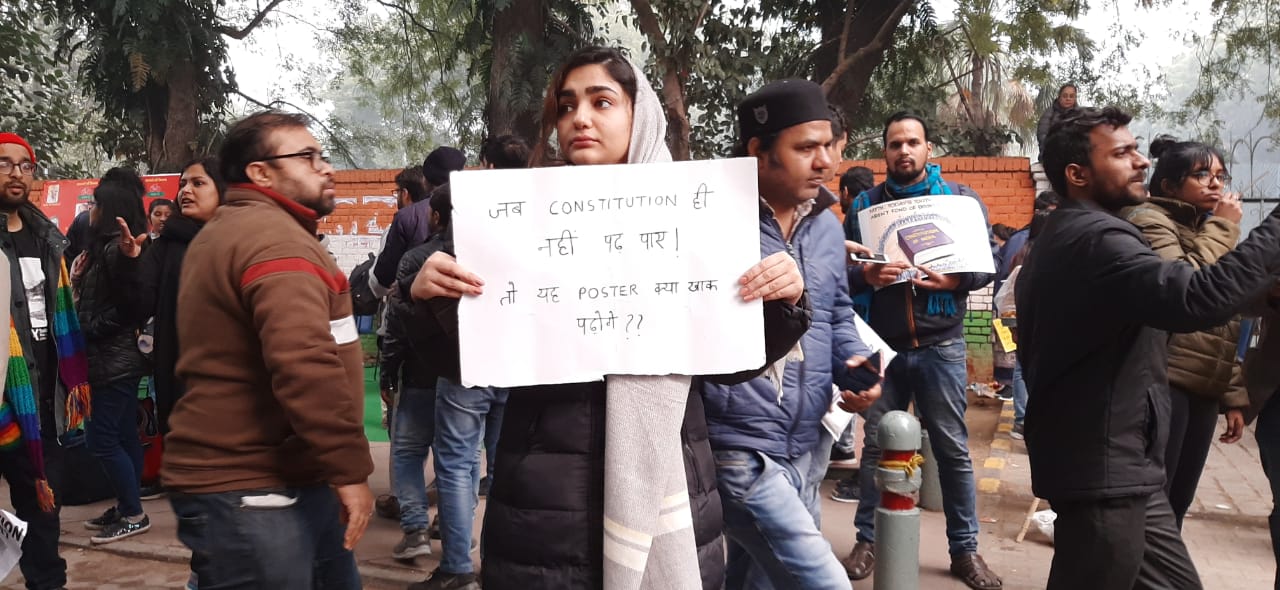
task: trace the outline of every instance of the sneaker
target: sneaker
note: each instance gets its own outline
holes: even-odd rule
[[[149,486],[142,486],[140,489],[140,500],[153,500],[165,497],[166,492],[162,486],[158,485],[153,485]]]
[[[425,529],[419,529],[404,534],[402,540],[393,548],[392,557],[396,559],[405,560],[411,560],[416,557],[420,556],[431,555],[432,551],[429,538]]]
[[[409,585],[408,590],[479,590],[480,586],[474,573],[454,574],[443,572],[437,567],[426,580]]]
[[[394,495],[386,494],[377,497],[375,503],[375,512],[380,517],[392,520],[399,520],[401,512],[398,500]]]
[[[433,518],[428,527],[428,535],[430,539],[441,540],[439,516],[438,512]]]
[[[1010,385],[1001,385],[996,391],[997,396],[1000,400],[1005,401],[1013,401],[1013,387]]]
[[[131,522],[126,518],[122,518],[114,524],[105,527],[97,534],[91,537],[91,543],[96,544],[104,544],[114,542],[128,537],[146,532],[150,529],[150,524],[149,517],[144,514],[140,520],[136,522]]]
[[[860,464],[855,454],[851,452],[843,452],[833,447],[830,455],[829,468],[844,469],[856,469]]]
[[[832,500],[844,503],[856,503],[860,501],[860,486],[857,478],[847,478],[837,482],[836,486],[830,496]]]
[[[483,497],[487,497],[490,489],[491,483],[491,479],[487,476],[483,476],[478,485],[478,496]]]
[[[101,516],[88,520],[83,523],[86,529],[96,531],[102,530],[106,527],[112,525],[121,520],[121,516],[116,507],[113,506],[105,511]]]
[[[1010,437],[1015,440],[1024,440],[1024,424],[1015,423],[1010,433]]]

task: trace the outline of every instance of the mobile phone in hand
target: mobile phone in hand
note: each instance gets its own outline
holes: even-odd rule
[[[879,253],[866,254],[854,253],[849,254],[851,261],[859,263],[882,264],[887,264],[889,260],[886,255]]]
[[[881,381],[880,365],[881,361],[881,356],[878,351],[872,355],[862,364],[855,368],[847,369],[847,373],[852,382],[851,385],[856,388],[851,390],[857,393],[870,389]]]

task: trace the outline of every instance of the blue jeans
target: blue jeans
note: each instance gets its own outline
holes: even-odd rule
[[[1024,423],[1028,395],[1027,388],[1022,373],[1020,362],[1015,361],[1013,381],[1013,399],[1015,414],[1014,423],[1020,425]]]
[[[508,390],[495,388],[466,388],[446,378],[440,378],[437,383],[436,394],[435,467],[438,495],[442,554],[440,568],[444,573],[461,574],[474,572],[470,552],[480,476],[479,452],[485,438],[486,415],[498,408],[504,407]]]
[[[276,490],[251,490],[206,494],[171,493],[170,498],[177,520],[179,538],[192,552],[192,565],[201,590],[249,589],[266,588],[285,590],[331,589],[335,590],[360,589],[362,584],[353,553],[343,548],[345,526],[340,520],[340,504],[334,491],[326,485]],[[274,493],[296,501],[290,506],[267,508],[244,507],[242,499]]]
[[[845,573],[820,530],[820,503],[818,489],[829,458],[832,438],[824,433],[821,443],[811,452],[791,460],[773,457],[754,451],[714,450],[717,472],[717,481],[724,508],[724,531],[729,541],[726,571],[726,588],[733,590],[744,588],[762,588],[849,589],[849,583]]]
[[[429,506],[424,469],[434,439],[436,394],[433,388],[406,387],[399,393],[392,417],[392,433],[391,448],[393,489],[401,510],[400,525],[405,533],[428,528],[429,522]]]
[[[855,518],[858,541],[875,543],[874,515],[879,502],[879,492],[875,487],[874,476],[881,454],[877,439],[878,422],[890,410],[906,410],[912,400],[930,437],[930,442],[938,465],[950,555],[957,555],[977,552],[979,527],[976,512],[976,491],[972,464],[967,443],[967,429],[964,418],[967,407],[965,388],[967,379],[966,348],[963,340],[951,339],[931,346],[900,352],[887,369],[881,397],[866,413],[864,448],[860,476],[861,499]]]
[[[104,383],[92,384],[91,418],[87,423],[86,434],[88,446],[103,468],[117,498],[117,507],[122,516],[131,517],[143,514],[139,490],[143,467],[143,451],[139,437],[137,424],[139,377],[114,380]]]
[[[1263,469],[1269,481],[1273,498],[1280,498],[1280,391],[1270,397],[1261,410],[1257,418],[1255,434]],[[1277,567],[1280,568],[1280,507],[1280,502],[1273,502],[1273,508],[1268,520],[1271,539]],[[1280,569],[1273,588],[1280,590]]]

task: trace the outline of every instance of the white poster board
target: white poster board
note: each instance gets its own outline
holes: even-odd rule
[[[482,296],[462,298],[459,308],[461,370],[464,385],[518,386],[596,381],[609,374],[721,374],[756,368],[764,364],[763,314],[760,302],[744,303],[739,295],[737,279],[760,260],[759,205],[755,159],[744,158],[714,161],[455,172],[451,177],[455,247],[459,263],[486,281]]]
[[[975,199],[961,195],[939,195],[900,199],[873,206],[859,212],[858,219],[865,245],[877,253],[882,253],[892,262],[904,262],[914,267],[927,267],[942,274],[965,272],[995,273],[988,233],[988,228],[979,203]],[[909,269],[896,282],[908,281],[916,272]]]
[[[0,510],[0,579],[4,579],[18,563],[22,554],[22,543],[28,528],[28,523],[20,519],[6,510]]]

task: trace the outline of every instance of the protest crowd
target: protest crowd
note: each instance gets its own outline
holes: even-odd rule
[[[763,364],[717,375],[607,375],[600,381],[476,387],[459,366],[467,325],[460,302],[504,289],[456,257],[454,215],[452,178],[469,160],[458,147],[440,146],[395,176],[397,212],[376,256],[346,275],[317,235],[317,221],[335,210],[334,170],[302,115],[262,110],[233,124],[217,152],[184,167],[178,193],[144,207],[142,181],[132,169],[114,168],[102,175],[91,203],[64,235],[32,200],[41,139],[0,132],[0,260],[11,333],[0,415],[0,465],[15,515],[28,523],[19,566],[28,589],[55,589],[69,583],[59,543],[61,506],[92,479],[105,483],[115,503],[83,524],[101,545],[149,532],[148,501],[169,501],[190,556],[190,588],[360,588],[354,550],[374,515],[398,520],[403,536],[390,555],[402,561],[439,552],[439,567],[411,589],[849,589],[877,571],[878,463],[898,460],[876,434],[886,413],[911,410],[927,428],[941,488],[951,575],[974,590],[1004,587],[981,553],[974,468],[966,423],[968,374],[963,320],[970,293],[994,285],[999,315],[1017,336],[997,377],[1016,408],[1012,437],[1026,440],[1034,491],[1058,513],[1049,589],[1202,588],[1180,532],[1219,422],[1226,415],[1224,442],[1235,442],[1254,421],[1263,468],[1277,490],[1280,459],[1280,344],[1267,330],[1280,313],[1280,213],[1273,212],[1245,238],[1226,160],[1215,146],[1163,136],[1142,151],[1120,109],[1079,106],[1075,85],[1066,85],[1039,125],[1040,158],[1053,189],[1040,195],[1024,227],[990,226],[981,194],[946,177],[934,161],[929,119],[904,110],[885,121],[881,138],[887,177],[858,166],[835,178],[847,140],[846,121],[815,82],[782,79],[764,84],[738,104],[735,156],[755,160],[759,251],[731,291],[762,311]],[[495,135],[480,147],[477,160],[485,170],[669,163],[663,108],[644,73],[615,48],[591,47],[574,52],[549,80],[538,138]],[[904,238],[891,258],[861,213],[917,198],[974,212],[954,231],[981,236],[979,265],[941,272],[938,240]],[[375,466],[364,427],[364,357],[356,317],[376,314],[379,373],[390,443],[391,490],[376,497],[368,482]],[[819,486],[832,463],[861,466],[834,488],[833,499],[857,504],[855,545],[835,548],[823,535]],[[160,473],[147,469],[141,434],[163,439]],[[886,364],[858,325],[863,322],[897,355]],[[835,434],[823,422],[837,411],[857,416]],[[713,333],[687,347],[732,346]],[[1271,537],[1280,549],[1280,516],[1272,515]],[[484,497],[482,533],[472,533]]]

